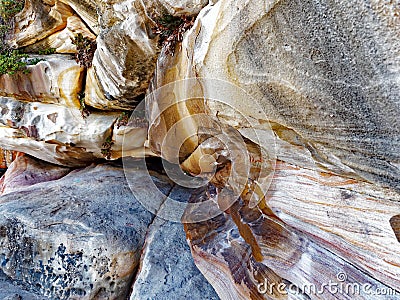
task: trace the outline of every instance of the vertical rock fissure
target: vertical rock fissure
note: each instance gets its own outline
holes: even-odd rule
[[[145,249],[147,240],[149,235],[152,231],[152,227],[154,223],[157,218],[158,213],[162,208],[169,196],[176,186],[177,185],[173,184],[166,194],[159,207],[155,212],[153,217],[149,225],[144,237],[144,242],[142,246],[140,251],[140,255],[139,264],[135,272],[132,277],[132,279],[130,283],[131,289],[129,292],[129,296],[127,299],[131,296],[132,290],[137,279],[138,274],[139,274],[143,264],[143,256]]]

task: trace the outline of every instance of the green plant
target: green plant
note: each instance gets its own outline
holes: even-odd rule
[[[160,38],[160,45],[164,47],[166,53],[174,56],[175,48],[178,43],[182,42],[183,38],[183,34],[193,26],[194,22],[194,17],[189,16],[185,16],[177,17],[170,15],[166,14],[159,18],[154,18],[155,26],[154,24],[153,31],[155,34],[159,34]]]
[[[106,159],[110,159],[111,157],[111,149],[114,143],[112,140],[112,135],[111,135],[107,137],[105,141],[102,145],[101,153]]]
[[[117,120],[116,125],[118,129],[122,126],[126,126],[127,125],[129,120],[129,116],[128,112],[122,112],[120,116],[119,116]]]
[[[8,48],[5,42],[7,34],[12,30],[13,26],[13,19],[15,15],[23,9],[24,5],[24,0],[0,0],[0,53],[2,54]]]
[[[27,61],[27,65],[35,65],[40,62],[45,60],[41,58],[29,58]]]
[[[40,55],[47,55],[54,54],[56,52],[56,48],[46,48],[48,49],[39,50],[38,53]]]
[[[75,57],[77,62],[81,65],[80,66],[88,68],[91,67],[94,54],[97,47],[96,42],[86,37],[85,37],[80,33],[78,33],[71,42],[76,46],[77,50],[77,53]]]
[[[27,62],[26,60],[28,56],[25,54],[21,54],[19,51],[15,50],[9,51],[4,51],[0,55],[0,75],[6,74],[13,75],[18,72],[21,71],[26,74],[30,72],[29,71],[26,67],[27,66]]]
[[[0,75],[6,74],[13,75],[21,71],[24,74],[29,74],[30,70],[26,67],[29,65],[34,65],[44,60],[40,58],[29,58],[27,54],[22,53],[17,50],[4,50],[0,55]]]
[[[24,5],[24,0],[0,0],[0,75],[7,74],[13,75],[14,74],[21,71],[25,73],[29,72],[26,66],[28,64],[26,60],[28,55],[23,54],[16,50],[12,50],[6,43],[6,38],[8,33],[12,30],[13,26],[13,19],[15,15],[23,9]]]
[[[80,109],[82,117],[85,118],[89,116],[90,115],[90,111],[86,108],[85,99],[85,94],[84,92],[80,92],[79,94],[78,92],[78,97],[80,104]]]
[[[22,0],[0,0],[0,16],[6,24],[18,13],[23,10],[24,5],[24,1]]]

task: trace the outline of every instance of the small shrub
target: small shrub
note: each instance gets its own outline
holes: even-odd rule
[[[102,145],[101,153],[106,159],[110,159],[111,157],[111,149],[114,143],[112,140],[112,136],[111,135],[107,137],[105,142]]]
[[[29,74],[30,70],[26,67],[29,65],[35,65],[39,62],[44,60],[40,58],[29,58],[27,54],[22,53],[17,50],[4,50],[0,55],[0,75],[8,74],[13,75],[21,71],[24,74]]]
[[[24,1],[22,0],[0,0],[0,15],[6,24],[18,13],[24,8]]]
[[[4,52],[0,54],[0,75],[6,74],[13,75],[16,73],[21,71],[26,74],[30,72],[29,71],[26,67],[27,66],[27,62],[26,60],[28,56],[26,54],[22,54],[18,51],[16,50],[12,50],[14,51],[4,51]]]
[[[194,17],[186,16],[179,17],[175,17],[170,15],[165,15],[159,18],[154,18],[155,25],[153,28],[153,32],[160,35],[160,45],[164,47],[166,53],[174,56],[175,48],[178,43],[182,42],[184,33],[192,27],[194,23]]]
[[[80,33],[78,33],[72,41],[72,42],[77,48],[77,53],[75,57],[77,62],[81,65],[80,66],[88,68],[91,67],[95,51],[97,47],[96,42],[86,37],[85,37]]]
[[[40,50],[39,49],[38,54],[41,55],[47,55],[54,54],[56,52],[56,48],[46,48],[48,49]]]
[[[85,118],[89,116],[90,115],[90,111],[86,108],[85,101],[85,94],[86,93],[82,92],[78,94],[78,98],[80,103],[80,109],[82,117]]]
[[[12,75],[16,73],[21,71],[25,73],[29,72],[27,68],[27,54],[22,54],[16,50],[12,50],[5,42],[7,34],[12,30],[13,26],[13,20],[14,16],[22,10],[24,6],[24,0],[0,0],[0,75],[7,74]]]
[[[129,114],[126,112],[122,112],[120,116],[119,116],[117,120],[116,125],[118,129],[122,126],[126,126],[128,124],[129,118]]]

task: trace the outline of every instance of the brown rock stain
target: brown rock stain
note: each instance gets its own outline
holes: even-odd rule
[[[60,98],[64,100],[66,105],[69,107],[74,107],[79,109],[81,105],[79,101],[78,95],[82,90],[84,85],[85,75],[85,71],[83,67],[76,66],[62,71],[57,78],[57,83],[59,90]]]
[[[261,262],[263,259],[263,255],[262,255],[260,246],[259,246],[255,237],[253,234],[251,229],[249,225],[242,222],[241,217],[239,213],[239,205],[240,204],[236,203],[229,209],[230,214],[238,229],[240,234],[243,238],[250,246],[252,250],[252,254],[255,259],[257,262]]]

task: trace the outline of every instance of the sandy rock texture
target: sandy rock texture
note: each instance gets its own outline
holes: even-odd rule
[[[0,94],[4,96],[8,96],[25,101],[34,101],[46,103],[54,103],[61,104],[68,107],[79,109],[80,105],[78,95],[83,90],[85,74],[83,68],[80,67],[72,57],[61,55],[50,55],[42,56],[38,55],[30,59],[41,59],[36,65],[27,65],[27,73],[19,73],[11,75],[5,74],[0,76]]]
[[[391,4],[375,3],[370,5],[363,1],[344,2],[310,1],[301,2],[283,1],[243,1],[239,2],[221,1],[205,9],[197,20],[196,27],[188,38],[187,51],[194,51],[189,60],[198,77],[217,78],[231,82],[246,90],[251,96],[260,102],[268,119],[295,131],[313,154],[315,162],[334,172],[360,178],[397,189],[400,181],[398,148],[400,141],[399,111],[398,96],[400,92],[398,83],[400,59],[400,49],[398,41],[399,29],[393,16],[397,10]],[[242,114],[257,117],[257,111],[243,109]],[[228,99],[236,107],[240,107],[240,103],[235,103],[236,96],[232,94]]]
[[[24,8],[15,18],[14,36],[11,42],[18,47],[22,47],[34,44],[35,43],[66,27],[68,17],[72,16],[73,12],[69,6],[57,0],[55,1],[44,1],[35,0],[31,1],[26,1]]]
[[[399,112],[400,45],[399,6],[392,1],[340,0],[266,0],[172,1],[27,0],[24,10],[15,16],[13,31],[5,37],[10,45],[32,51],[53,47],[61,54],[45,55],[43,61],[28,67],[29,73],[0,76],[0,146],[8,151],[20,151],[47,162],[38,162],[27,156],[18,158],[0,180],[5,194],[0,197],[0,267],[8,278],[38,294],[63,299],[182,299],[398,299],[400,292],[400,135]],[[99,164],[105,160],[133,156],[135,162],[145,155],[160,156],[147,161],[154,170],[147,174],[143,164],[125,173],[135,189],[128,188],[121,165]],[[70,42],[77,33],[97,43],[93,61]],[[180,215],[164,200],[170,196],[181,199],[182,220],[188,245],[184,244],[182,224],[160,219]],[[325,287],[330,282],[348,289],[337,291]],[[163,193],[153,193],[149,175]],[[158,204],[152,209],[157,218],[144,208],[149,203]],[[89,61],[75,62],[75,53]],[[177,187],[178,183],[187,184],[190,190]]]
[[[322,285],[322,281],[335,280],[340,272],[346,273],[346,283],[368,282],[376,288],[389,289],[394,300],[399,290],[398,241],[399,187],[400,179],[398,150],[400,145],[399,106],[399,44],[396,40],[400,33],[394,17],[399,11],[390,4],[376,3],[370,5],[363,1],[336,2],[318,1],[219,1],[206,7],[200,13],[192,29],[186,33],[179,52],[175,57],[160,56],[147,107],[150,127],[149,136],[152,150],[168,159],[178,146],[170,147],[162,142],[167,138],[181,142],[178,163],[190,174],[201,174],[204,155],[220,154],[215,164],[226,164],[226,169],[215,167],[221,176],[214,176],[210,181],[217,187],[203,195],[203,201],[214,197],[215,210],[222,212],[220,218],[205,224],[189,224],[185,227],[197,265],[211,282],[222,299],[264,299],[293,297],[276,292],[272,295],[261,294],[257,286],[264,281],[293,283],[301,289],[304,284]],[[254,133],[273,132],[275,144],[259,144],[260,148],[274,146],[277,160],[268,191],[255,208],[247,196],[259,189],[251,176],[242,191],[241,198],[228,209],[220,209],[224,199],[218,193],[228,182],[218,181],[227,169],[235,173],[233,166],[243,160],[243,156],[225,156],[226,160],[221,159],[229,149],[212,141],[219,137],[225,124],[238,131],[248,147],[249,162],[253,160]],[[347,298],[344,294],[326,293],[323,298]],[[212,215],[210,207],[202,212],[190,211],[195,217],[199,214]],[[320,296],[304,291],[296,296],[303,298]],[[376,295],[360,294],[360,299],[375,299]],[[165,93],[156,91],[166,84],[172,85]],[[201,136],[205,127],[213,127],[216,131],[207,130],[208,136]],[[233,227],[223,227],[225,217]],[[248,99],[244,100],[241,89],[248,93]],[[218,79],[233,85],[216,84]],[[223,98],[224,102],[215,102],[212,98]],[[209,126],[218,118],[219,126]],[[261,127],[267,120],[271,127]],[[223,236],[224,242],[219,242],[217,236]],[[198,98],[183,101],[187,97]],[[198,81],[190,80],[194,75]]]
[[[89,69],[86,90],[87,99],[86,103],[91,106],[101,109],[133,109],[136,105],[144,97],[138,98],[145,93],[151,78],[153,74],[158,53],[158,48],[157,39],[147,21],[147,17],[143,8],[138,1],[120,1],[115,3],[105,4],[102,11],[100,19],[101,30],[97,38],[97,49],[93,61],[93,68]]]
[[[55,164],[69,166],[82,166],[96,160],[104,159],[105,155],[115,159],[121,157],[123,138],[119,137],[123,135],[127,142],[126,151],[132,151],[133,157],[135,148],[142,149],[146,138],[146,130],[140,122],[129,126],[119,126],[118,119],[121,114],[120,112],[108,113],[93,113],[84,119],[79,109],[53,104],[47,104],[39,102],[22,102],[12,98],[0,97],[0,120],[2,136],[2,146],[8,149],[18,150]],[[104,145],[108,141],[108,146]]]

